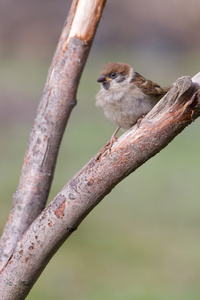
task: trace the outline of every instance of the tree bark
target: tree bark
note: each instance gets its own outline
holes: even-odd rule
[[[17,245],[12,256],[3,270],[0,275],[0,292],[4,291],[4,297],[0,299],[14,299],[24,299],[48,262],[57,250],[78,226],[91,210],[123,179],[166,146],[171,140],[200,115],[200,94],[199,85],[191,81],[190,77],[183,77],[178,79],[167,94],[142,120],[139,126],[137,124],[121,136],[111,149],[111,153],[106,152],[93,158],[67,183],[50,204],[31,225]]]
[[[30,136],[26,153],[24,160],[18,187],[13,197],[13,205],[6,225],[3,232],[0,243],[0,269],[5,265],[13,251],[17,243],[28,228],[45,207],[52,181],[58,153],[61,141],[68,119],[73,108],[76,104],[76,95],[80,77],[88,56],[92,43],[106,0],[74,0],[67,20],[64,26],[48,75],[42,98],[39,104],[37,113]]]
[[[70,114],[76,103],[76,93],[81,74],[86,61],[99,20],[106,0],[74,0],[68,18],[61,35],[48,75],[43,96],[39,105],[36,118],[31,132],[22,170],[19,185],[13,199],[13,204],[11,212],[0,242],[1,265],[0,280],[0,299],[24,299],[50,259],[61,245],[73,232],[92,209],[123,179],[166,146],[173,138],[200,115],[200,95],[199,86],[196,82],[200,83],[199,76],[194,76],[193,81],[188,77],[183,77],[177,80],[168,93],[152,110],[147,116],[143,118],[140,124],[133,127],[120,137],[109,152],[98,154],[87,163],[62,189],[46,209],[44,209],[52,180],[60,143]]]

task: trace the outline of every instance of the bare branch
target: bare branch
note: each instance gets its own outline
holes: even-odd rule
[[[197,83],[200,84],[200,72],[198,73],[194,76],[193,75],[192,81]]]
[[[6,299],[13,299],[11,295],[19,295],[15,299],[23,299],[39,276],[52,256],[60,246],[78,226],[86,216],[103,198],[107,194],[124,178],[157,153],[163,148],[181,131],[196,118],[200,115],[200,92],[198,83],[193,83],[189,77],[183,77],[178,79],[166,96],[159,102],[141,122],[139,127],[136,125],[129,130],[122,136],[118,140],[114,145],[110,154],[106,154],[97,161],[95,157],[78,172],[64,187],[51,203],[34,222],[18,244],[11,258],[8,263],[2,271],[0,277],[2,283],[1,288],[6,294]]]
[[[67,20],[65,24],[49,71],[43,95],[39,105],[37,113],[30,136],[18,187],[13,197],[13,203],[11,211],[0,242],[0,269],[5,265],[17,243],[27,229],[44,208],[46,203],[53,177],[57,157],[62,137],[69,117],[72,110],[76,103],[76,94],[78,85],[83,68],[87,59],[94,35],[106,0],[96,0],[92,1],[86,0],[74,0]]]

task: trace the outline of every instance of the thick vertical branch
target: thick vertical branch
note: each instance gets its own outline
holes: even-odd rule
[[[18,187],[13,197],[13,203],[11,211],[0,242],[0,269],[5,265],[17,243],[27,229],[44,208],[46,203],[53,177],[58,152],[62,137],[69,117],[72,110],[76,103],[76,94],[78,85],[83,68],[87,59],[94,35],[104,7],[106,0],[74,0],[72,4],[68,19],[65,24],[49,71],[43,95],[39,105],[37,113],[30,136],[28,145],[22,169]]]

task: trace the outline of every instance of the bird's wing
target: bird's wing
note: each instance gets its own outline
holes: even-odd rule
[[[150,80],[148,80],[138,73],[136,71],[134,75],[133,81],[145,94],[159,96],[164,95],[169,91],[170,87],[170,86],[162,88],[158,84],[153,82]]]

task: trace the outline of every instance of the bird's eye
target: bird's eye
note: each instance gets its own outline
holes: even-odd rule
[[[116,78],[117,74],[114,72],[110,74],[110,76],[112,79]]]

